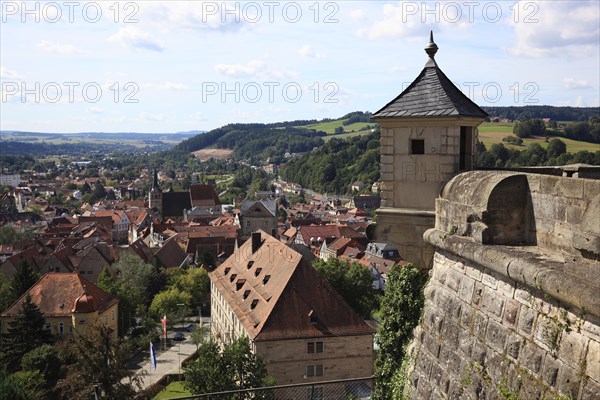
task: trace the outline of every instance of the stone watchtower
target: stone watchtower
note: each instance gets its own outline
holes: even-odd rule
[[[430,41],[425,50],[429,58],[419,76],[398,96],[373,115],[373,119],[381,126],[381,183],[382,205],[377,211],[377,225],[374,238],[379,241],[388,241],[400,245],[400,254],[406,260],[420,266],[429,266],[433,250],[423,242],[423,232],[435,226],[435,201],[445,183],[456,173],[473,169],[474,154],[477,141],[477,128],[488,115],[457,88],[438,66],[434,58],[438,49],[431,32]]]

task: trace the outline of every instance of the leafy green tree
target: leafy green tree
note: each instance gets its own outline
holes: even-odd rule
[[[190,307],[193,309],[200,307],[207,301],[207,296],[210,291],[210,279],[207,272],[202,268],[189,268],[182,273],[173,277],[173,286],[190,295]]]
[[[42,373],[38,371],[18,371],[13,374],[13,377],[17,384],[26,394],[28,400],[44,400],[48,398],[48,393],[47,384]]]
[[[27,294],[20,310],[13,320],[9,322],[8,332],[3,339],[2,352],[2,360],[10,370],[16,370],[20,364],[21,360],[25,354],[31,351],[49,341],[49,334],[45,327],[45,320],[44,315],[39,309],[37,305],[31,302],[31,296]]]
[[[559,139],[555,138],[551,140],[550,141],[546,150],[549,158],[554,158],[558,157],[563,154],[566,153],[567,147],[565,143]]]
[[[23,371],[38,372],[41,374],[45,382],[46,388],[53,388],[61,375],[64,362],[60,353],[55,347],[48,344],[43,345],[35,348],[24,355],[21,361],[21,366]]]
[[[13,243],[18,240],[19,236],[17,230],[13,226],[9,225],[2,225],[4,226],[0,226],[0,244],[9,244]]]
[[[135,397],[136,390],[141,387],[141,380],[134,372],[128,369],[125,360],[123,348],[118,340],[113,339],[111,329],[104,325],[89,326],[82,334],[76,330],[61,347],[64,357],[67,362],[66,373],[65,377],[58,382],[57,387],[63,399],[87,400],[96,392],[99,399],[122,400],[131,399]]]
[[[333,287],[346,301],[356,312],[364,318],[369,318],[378,306],[378,294],[373,288],[373,277],[371,271],[367,268],[356,263],[333,257],[326,261],[320,260],[315,260],[313,264],[317,271],[321,273]]]
[[[546,131],[546,127],[543,121],[539,119],[530,119],[516,123],[513,129],[513,133],[515,133],[518,137],[523,138],[533,136],[541,136],[545,135]]]
[[[251,352],[249,339],[244,337],[236,340],[229,344],[224,345],[222,351],[217,343],[212,340],[203,341],[199,346],[197,359],[191,362],[184,368],[185,374],[185,387],[195,394],[270,386],[274,384],[273,380],[267,376],[266,366],[263,358]],[[230,399],[243,399],[244,394],[232,394]]]
[[[19,380],[15,376],[10,374],[4,369],[0,369],[0,400],[29,400],[29,397]]]
[[[376,385],[373,398],[377,400],[403,399],[404,387],[408,377],[404,376],[406,364],[405,359],[407,347],[412,338],[413,331],[419,322],[424,304],[424,298],[423,291],[427,278],[424,272],[411,264],[403,266],[393,266],[389,273],[385,293],[382,300],[381,311],[381,323],[379,328],[377,341],[380,347],[375,364],[375,379]]]
[[[160,317],[166,314],[169,318],[169,321],[180,319],[189,314],[190,310],[189,306],[192,298],[190,294],[182,291],[175,287],[171,287],[157,294],[154,298],[150,306],[149,311],[156,317]]]

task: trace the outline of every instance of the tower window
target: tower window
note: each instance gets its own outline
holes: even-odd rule
[[[422,139],[411,139],[411,154],[424,154],[425,145],[424,144],[424,140]]]

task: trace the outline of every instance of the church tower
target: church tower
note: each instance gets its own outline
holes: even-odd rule
[[[444,185],[457,173],[473,169],[474,157],[478,134],[477,128],[488,115],[457,88],[439,68],[434,57],[438,50],[430,32],[430,40],[425,50],[429,58],[419,76],[398,96],[373,115],[373,119],[381,126],[381,183],[382,205],[377,211],[377,223],[375,231],[375,240],[399,244],[400,255],[406,260],[420,266],[429,266],[433,252],[423,241],[423,233],[435,225],[435,201]]]
[[[157,209],[162,214],[162,191],[159,186],[158,179],[158,174],[156,169],[154,169],[153,176],[153,181],[152,186],[150,191],[149,202],[149,209]]]

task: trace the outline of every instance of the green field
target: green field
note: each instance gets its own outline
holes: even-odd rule
[[[153,400],[157,400],[172,399],[186,396],[190,396],[193,394],[186,390],[183,385],[183,381],[176,381],[172,382],[161,391]]]
[[[331,135],[335,133],[335,129],[340,126],[343,126],[343,127],[345,132],[349,133],[358,131],[363,128],[369,125],[376,125],[373,123],[358,122],[344,126],[343,123],[347,120],[336,120],[334,121],[325,122],[314,124],[306,125],[301,127],[310,129],[314,129],[318,131],[322,131],[326,133]],[[367,130],[362,132],[368,132]]]
[[[524,150],[530,143],[539,143],[542,147],[546,148],[548,145],[544,137],[539,137],[523,138],[523,145],[519,146],[503,142],[502,139],[507,136],[514,136],[513,131],[514,123],[483,123],[479,128],[479,138],[480,142],[484,143],[488,149],[493,143],[503,143],[506,147],[520,150]],[[574,153],[584,150],[590,151],[591,152],[600,151],[600,144],[585,142],[560,137],[558,138],[567,145],[567,152]]]

